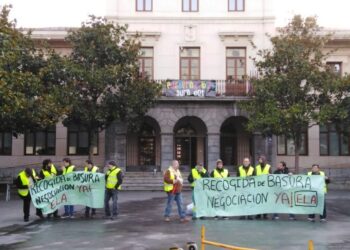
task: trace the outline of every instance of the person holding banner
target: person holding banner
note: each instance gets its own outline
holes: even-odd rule
[[[170,222],[170,216],[172,208],[172,203],[175,199],[177,205],[178,211],[178,213],[180,217],[180,221],[183,222],[188,222],[188,219],[186,217],[186,213],[184,209],[183,210],[183,205],[182,192],[181,194],[183,183],[183,179],[181,173],[179,169],[179,162],[176,160],[172,160],[172,164],[164,174],[164,190],[167,194],[167,202],[165,212],[164,219],[166,222]]]
[[[65,158],[63,159],[62,174],[65,175],[71,173],[75,170],[75,167],[72,163],[70,158]],[[68,217],[72,219],[74,218],[74,206],[72,205],[64,205],[64,209],[65,211],[62,217],[63,218],[68,218]]]
[[[18,189],[18,193],[19,197],[23,200],[23,205],[24,221],[27,222],[29,221],[30,212],[31,196],[29,191],[29,187],[33,185],[36,181],[37,177],[36,173],[34,169],[26,168],[25,170],[21,171],[18,175],[16,182],[16,185]],[[36,215],[42,219],[44,218],[41,210],[40,209],[36,209]]]
[[[243,165],[239,166],[238,169],[237,173],[237,177],[241,177],[243,178],[251,176],[255,175],[254,174],[254,168],[255,167],[251,166],[250,159],[247,157],[243,159]],[[246,220],[244,219],[252,220],[254,219],[250,216],[242,216],[241,215],[240,220]]]
[[[57,171],[54,165],[50,159],[46,159],[43,161],[43,165],[41,170],[39,174],[39,178],[40,180],[47,179],[51,178],[57,175]],[[48,214],[47,218],[50,219],[53,214],[53,217],[57,219],[61,217],[58,214],[58,210],[56,210],[52,213]]]
[[[118,191],[121,190],[121,186],[123,181],[123,174],[121,170],[117,165],[115,161],[110,161],[108,164],[108,171],[107,171],[105,176],[106,180],[105,201],[104,200],[105,206],[105,218],[109,218],[113,220],[117,217],[118,213],[118,206],[117,202],[118,198]],[[111,198],[112,200],[112,213],[111,215],[110,209],[109,202]]]
[[[286,162],[282,161],[278,164],[277,168],[278,169],[274,171],[273,174],[283,174],[292,175],[292,174],[289,170],[286,164]],[[274,213],[272,219],[275,220],[279,220],[279,215],[276,213]],[[289,220],[296,220],[295,215],[293,214],[289,214]]]
[[[86,165],[84,169],[84,172],[89,172],[94,173],[98,172],[99,168],[96,166],[94,166],[92,161],[90,160],[86,160]],[[86,206],[85,209],[85,217],[88,218],[90,217],[90,207]],[[95,214],[96,216],[96,210],[97,209],[93,208],[91,210],[91,219]]]
[[[223,161],[220,159],[219,158],[216,162],[216,168],[212,171],[210,176],[214,178],[225,178],[230,177],[229,171],[226,169],[225,169],[223,165]]]
[[[194,168],[193,167],[189,176],[188,175],[188,180],[191,185],[192,193],[192,203],[193,201],[192,218],[195,219],[196,219],[195,212],[195,206],[194,193],[194,189],[196,180],[203,178],[209,177],[209,176],[206,169],[204,168],[202,163],[198,163]]]
[[[325,179],[324,189],[323,190],[326,196],[327,190],[327,186],[330,182],[330,179],[326,176],[324,171],[320,171],[320,168],[318,164],[314,164],[312,166],[312,170],[306,174],[309,175],[319,175],[324,177]],[[326,222],[327,215],[326,208],[326,199],[324,199],[324,209],[322,214],[320,214],[320,221],[322,222]],[[311,214],[308,216],[308,220],[311,222],[315,222],[315,214]]]
[[[270,165],[266,162],[266,157],[263,155],[261,155],[258,160],[258,165],[256,165],[255,170],[255,174],[256,176],[265,175],[271,174],[272,170]],[[263,219],[268,219],[268,218],[267,214],[263,214]],[[256,219],[261,219],[261,215],[260,214],[256,216]]]

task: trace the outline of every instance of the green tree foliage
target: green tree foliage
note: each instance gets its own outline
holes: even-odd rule
[[[260,76],[252,81],[254,90],[251,96],[251,100],[242,102],[242,108],[249,112],[250,116],[247,128],[251,131],[259,131],[265,135],[284,135],[295,142],[295,171],[299,173],[299,158],[301,146],[301,136],[303,131],[311,126],[328,121],[333,116],[334,106],[339,88],[340,78],[330,70],[324,62],[327,57],[324,48],[330,38],[330,34],[322,35],[314,17],[309,17],[304,19],[300,16],[295,16],[287,26],[279,29],[277,35],[270,38],[272,48],[267,50],[262,50],[258,52],[259,59],[255,58],[255,62]]]
[[[8,131],[14,134],[23,133],[27,130],[33,130],[39,128],[44,128],[57,122],[67,109],[66,104],[63,99],[59,98],[65,84],[55,77],[62,62],[59,56],[49,49],[38,49],[30,37],[30,31],[26,35],[16,28],[16,22],[9,20],[10,6],[4,6],[1,11],[0,16],[0,131]]]
[[[94,135],[94,131],[102,131],[114,121],[126,122],[129,126],[135,124],[147,111],[155,101],[159,91],[158,85],[152,81],[140,77],[138,71],[138,60],[140,45],[135,39],[128,37],[126,26],[113,25],[102,18],[91,16],[89,21],[83,23],[81,28],[70,31],[67,40],[72,45],[72,53],[66,57],[67,81],[71,86],[72,108],[64,122],[65,125],[74,124],[78,125],[84,128],[89,132],[90,138],[89,146],[90,158],[92,157]]]

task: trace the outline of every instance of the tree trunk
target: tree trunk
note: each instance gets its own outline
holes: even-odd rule
[[[297,137],[296,135],[295,142],[295,174],[299,174],[299,160],[301,144],[301,139],[299,134]]]
[[[95,135],[94,130],[90,130],[89,133],[89,160],[91,160],[92,161],[94,153],[93,151],[94,147],[93,143],[95,139]]]

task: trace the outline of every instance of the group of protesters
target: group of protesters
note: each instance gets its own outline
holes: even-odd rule
[[[18,174],[16,182],[19,197],[23,200],[23,206],[24,220],[25,222],[29,221],[31,200],[30,187],[40,180],[52,178],[58,175],[66,175],[78,170],[72,163],[71,158],[63,158],[60,170],[57,168],[50,159],[45,159],[42,164],[42,168],[38,172],[33,168],[26,168]],[[118,207],[117,202],[118,196],[118,192],[121,188],[123,180],[123,173],[117,165],[115,161],[109,161],[107,165],[108,170],[106,171],[105,176],[106,183],[104,200],[105,212],[105,218],[109,218],[112,220],[116,218],[118,214]],[[75,214],[73,205],[64,205],[64,214],[59,215],[57,210],[47,215],[47,219],[54,218],[69,218],[73,219]],[[97,173],[100,169],[93,164],[92,160],[85,160],[84,172]],[[96,209],[85,206],[85,218],[94,217],[96,214]],[[41,219],[45,218],[41,209],[36,208],[36,215]],[[112,198],[112,212],[109,203],[109,202]]]
[[[170,221],[170,215],[173,201],[176,201],[181,222],[186,222],[190,220],[187,217],[183,205],[181,192],[182,190],[184,180],[179,169],[179,162],[175,159],[164,175],[164,190],[167,194],[167,202],[164,216],[166,223]],[[254,167],[251,163],[248,157],[243,159],[243,163],[237,169],[237,177],[244,178],[251,176],[258,176],[272,174],[282,174],[291,175],[293,174],[288,168],[284,161],[279,162],[277,168],[273,173],[271,165],[267,163],[265,155],[261,155],[258,160],[258,164]],[[192,219],[196,220],[194,189],[197,180],[204,178],[227,178],[231,176],[227,168],[225,168],[221,159],[216,160],[216,167],[210,174],[203,165],[202,163],[198,163],[191,171],[188,177],[188,180],[192,188],[192,201],[193,205],[192,214]],[[311,171],[306,174],[309,175],[319,175],[324,176],[325,182],[324,192],[327,193],[327,186],[330,181],[323,171],[320,170],[320,166],[317,164],[312,164]],[[325,222],[327,217],[326,208],[326,203],[324,203],[324,209],[322,214],[320,214],[320,221]],[[268,214],[260,214],[255,215],[255,219],[269,219]],[[315,222],[315,214],[311,214],[308,217],[308,221]],[[254,216],[248,215],[250,216],[242,216],[238,219],[244,219],[253,220]],[[279,214],[272,214],[272,220],[279,220]],[[295,214],[289,214],[289,220],[296,220]],[[218,218],[228,219],[228,217],[215,217]]]

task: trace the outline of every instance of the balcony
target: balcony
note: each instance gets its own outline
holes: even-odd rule
[[[247,97],[251,93],[252,89],[250,82],[246,80],[242,81],[242,80],[237,81],[233,80],[154,80],[158,83],[162,85],[161,95],[164,97],[168,97],[170,98],[175,97],[179,98],[194,97],[203,98],[228,97]]]

